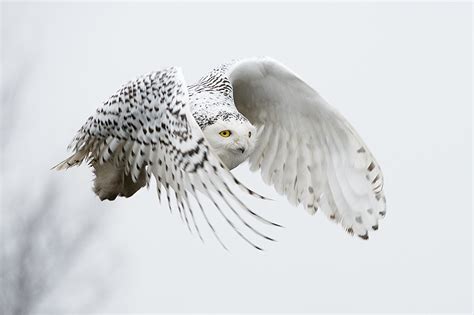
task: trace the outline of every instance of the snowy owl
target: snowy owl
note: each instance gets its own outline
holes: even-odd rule
[[[315,214],[319,208],[332,220],[339,222],[348,233],[368,240],[368,230],[378,230],[378,222],[386,212],[382,172],[368,148],[349,123],[312,88],[287,67],[268,57],[237,60],[217,67],[195,84],[187,85],[180,68],[173,67],[153,72],[129,82],[112,95],[80,129],[70,145],[74,154],[56,166],[59,171],[87,161],[95,173],[94,190],[101,200],[113,200],[118,196],[130,197],[141,188],[149,185],[151,174],[155,177],[159,199],[164,189],[170,209],[176,208],[184,222],[202,238],[196,218],[198,213],[220,243],[225,247],[208,215],[207,211],[216,211],[242,239],[258,249],[262,248],[254,238],[273,240],[253,227],[248,220],[279,226],[254,212],[242,200],[237,191],[262,199],[266,198],[249,189],[229,171],[247,160],[252,171],[260,170],[263,181],[285,196],[295,206],[302,204],[309,214]],[[208,198],[215,208],[203,207],[199,196]],[[246,233],[255,233],[250,238]]]

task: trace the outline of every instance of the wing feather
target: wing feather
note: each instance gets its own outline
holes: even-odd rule
[[[94,168],[112,170],[109,177],[114,182],[107,182],[107,187],[94,187],[100,199],[113,199],[118,195],[129,196],[144,185],[148,185],[152,174],[155,177],[159,199],[163,187],[171,213],[175,207],[191,233],[195,230],[199,237],[203,239],[189,194],[192,196],[208,226],[220,244],[227,249],[207,214],[198,196],[200,192],[209,199],[219,213],[238,236],[255,248],[261,250],[262,246],[255,243],[245,234],[249,232],[268,241],[274,239],[257,230],[243,214],[251,215],[249,219],[278,226],[260,216],[248,208],[232,190],[237,188],[257,198],[264,198],[246,187],[235,178],[211,150],[201,130],[191,114],[187,89],[180,68],[172,67],[167,69],[151,73],[126,84],[89,118],[76,135],[70,146],[74,151],[73,155],[54,168],[63,169],[79,164],[86,159]],[[126,178],[133,189],[125,191]],[[95,172],[99,178],[102,172]]]
[[[349,233],[358,235],[364,239],[368,239],[368,231],[378,229],[378,220],[385,215],[385,198],[383,192],[383,176],[379,166],[365,144],[350,124],[310,87],[291,71],[273,59],[267,58],[252,58],[242,60],[226,66],[226,75],[232,84],[234,100],[238,110],[250,120],[261,131],[255,150],[248,160],[252,171],[260,169],[264,182],[273,185],[277,192],[285,194],[291,204],[297,205],[301,203],[309,213],[313,214],[320,208],[333,220],[340,223]]]

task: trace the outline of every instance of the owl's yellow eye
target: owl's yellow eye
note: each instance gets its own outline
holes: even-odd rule
[[[231,135],[231,131],[229,130],[224,130],[220,132],[219,131],[219,135],[226,138],[230,136]]]

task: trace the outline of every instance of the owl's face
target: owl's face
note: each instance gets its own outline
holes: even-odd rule
[[[210,144],[212,149],[219,156],[222,161],[229,169],[233,169],[247,159],[254,149],[256,141],[256,128],[246,120],[218,120],[213,124],[205,127],[203,131],[204,135]]]

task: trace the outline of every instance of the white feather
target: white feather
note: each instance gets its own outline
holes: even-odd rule
[[[274,185],[276,190],[284,193],[292,204],[302,202],[304,206],[322,207],[328,216],[341,223],[344,228],[364,238],[368,237],[366,231],[378,228],[377,219],[385,215],[385,198],[382,191],[383,178],[380,169],[370,151],[347,121],[337,112],[313,89],[290,70],[276,61],[269,58],[250,58],[236,62],[228,68],[227,75],[233,86],[235,103],[238,110],[257,126],[264,126],[264,132],[257,144],[257,148],[250,158],[251,170],[259,166],[264,182]],[[286,158],[283,163],[279,160],[282,155]],[[315,210],[311,208],[307,211],[313,214]],[[284,140],[289,144],[283,145]]]

